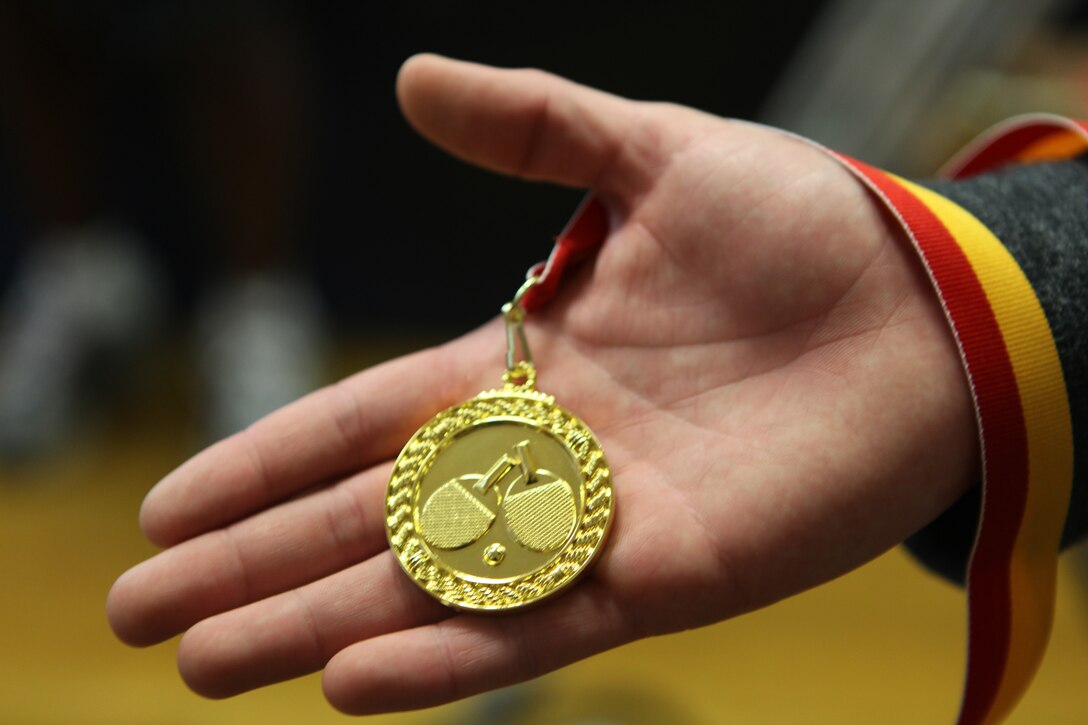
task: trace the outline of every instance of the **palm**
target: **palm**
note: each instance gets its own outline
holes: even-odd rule
[[[478,71],[426,61],[403,88],[408,117],[450,150],[497,169],[597,187],[614,215],[613,233],[596,260],[528,328],[540,370],[539,385],[590,422],[610,458],[616,481],[618,524],[602,560],[582,585],[545,608],[505,619],[452,616],[407,581],[384,546],[380,505],[391,459],[407,435],[433,412],[494,384],[499,371],[501,332],[495,323],[440,349],[386,365],[302,401],[197,457],[159,486],[145,504],[143,524],[152,540],[173,547],[124,576],[111,594],[110,619],[121,636],[138,644],[157,641],[200,622],[182,641],[181,670],[199,692],[224,695],[322,667],[328,662],[325,688],[334,704],[356,712],[422,706],[514,681],[642,635],[705,624],[773,601],[847,571],[890,547],[945,508],[961,491],[972,463],[970,407],[953,347],[924,277],[858,185],[820,152],[770,131],[671,107],[639,107],[566,85],[550,90],[549,128],[524,117],[525,139],[488,136],[486,112],[504,128],[518,128],[517,93],[489,99]],[[627,107],[627,130],[609,139],[607,128],[583,137],[561,125],[595,103],[608,104],[600,118]],[[465,119],[459,119],[426,74],[451,74],[482,99],[462,91]],[[331,478],[335,483],[284,503],[286,497]],[[603,135],[596,156],[581,149]]]

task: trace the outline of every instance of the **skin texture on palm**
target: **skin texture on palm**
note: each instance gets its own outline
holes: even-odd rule
[[[602,249],[527,326],[539,370],[538,386],[588,421],[613,465],[618,517],[603,558],[571,592],[534,610],[500,617],[454,614],[429,598],[400,571],[384,540],[383,495],[393,459],[412,432],[436,412],[497,384],[503,367],[503,333],[498,319],[454,342],[370,369],[292,404],[186,462],[151,490],[140,513],[143,531],[166,550],[120,577],[106,607],[113,630],[127,643],[146,646],[185,631],[178,651],[181,674],[198,693],[222,697],[325,667],[324,688],[333,705],[353,714],[423,707],[513,683],[640,637],[704,625],[772,603],[853,569],[898,543],[949,506],[972,482],[977,467],[976,436],[969,391],[948,325],[913,250],[860,184],[821,151],[775,131],[670,105],[630,102],[532,70],[501,70],[422,55],[407,62],[397,82],[406,118],[426,137],[455,155],[498,172],[595,190],[610,210],[612,232]]]

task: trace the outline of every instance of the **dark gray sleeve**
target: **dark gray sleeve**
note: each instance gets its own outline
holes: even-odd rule
[[[1063,548],[1088,535],[1088,162],[1082,157],[1066,162],[1017,165],[961,181],[925,181],[920,183],[962,206],[988,227],[1007,247],[1031,283],[1050,324],[1064,374],[1073,425],[1074,461],[1073,493],[1062,539]],[[980,487],[976,485],[961,500],[906,542],[907,548],[926,566],[949,579],[964,583],[967,563],[977,526],[981,500]]]

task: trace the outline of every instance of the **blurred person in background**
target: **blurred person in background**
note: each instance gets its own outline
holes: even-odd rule
[[[0,343],[0,447],[22,458],[52,450],[95,399],[79,381],[102,369],[122,378],[151,368],[133,364],[166,309],[198,309],[198,353],[203,374],[205,441],[228,434],[319,382],[312,373],[323,338],[311,324],[288,324],[292,318],[316,319],[314,292],[290,271],[304,260],[320,279],[323,307],[351,326],[362,319],[376,339],[420,341],[421,335],[462,329],[491,314],[495,293],[487,284],[471,285],[438,306],[426,295],[402,295],[404,274],[421,290],[446,282],[448,268],[470,260],[478,279],[509,279],[542,254],[577,194],[546,186],[529,195],[481,175],[465,179],[452,164],[419,147],[388,101],[388,81],[405,55],[421,45],[502,65],[540,65],[580,76],[632,96],[668,97],[724,115],[749,117],[820,3],[815,0],[777,23],[775,34],[756,45],[721,44],[721,27],[738,37],[765,26],[766,16],[759,4],[672,3],[664,36],[661,15],[617,12],[618,5],[554,5],[528,16],[492,2],[455,7],[429,1],[363,5],[285,1],[188,5],[180,2],[49,2],[24,5],[0,1],[0,236],[0,307],[5,320]],[[51,248],[89,248],[102,269],[92,272],[85,255],[65,266]],[[601,34],[628,39],[602,62]],[[60,266],[65,283],[28,282]],[[76,282],[74,267],[96,292],[93,306]],[[290,309],[294,315],[253,315],[252,307]],[[210,312],[233,301],[247,313]],[[242,324],[257,317],[277,324]]]
[[[306,116],[307,50],[289,4],[233,1],[208,5],[179,2],[57,2],[0,4],[0,158],[20,209],[24,248],[0,306],[0,458],[21,459],[49,453],[66,440],[103,388],[131,376],[174,298],[168,278],[159,271],[162,246],[134,223],[143,185],[155,183],[146,153],[136,178],[123,179],[125,153],[132,155],[132,118],[147,119],[149,107],[159,107],[162,136],[179,147],[181,189],[191,193],[207,229],[194,224],[180,254],[200,257],[193,267],[206,270],[198,306],[198,359],[205,391],[205,436],[214,439],[235,431],[320,382],[322,323],[317,295],[296,264],[310,132]]]

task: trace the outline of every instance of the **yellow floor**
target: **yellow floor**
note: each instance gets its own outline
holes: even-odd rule
[[[488,699],[371,721],[401,723],[687,723],[946,723],[954,719],[963,664],[964,604],[961,592],[921,572],[896,550],[852,575],[764,611],[698,631],[638,643],[562,670],[536,683]],[[134,398],[66,454],[32,467],[0,469],[0,723],[314,723],[347,721],[324,703],[316,676],[220,702],[205,701],[189,692],[174,673],[174,643],[135,651],[113,640],[102,612],[106,592],[116,575],[153,551],[136,530],[136,510],[146,488],[189,453],[194,441],[186,385],[161,384],[153,371]],[[1035,685],[1011,721],[1015,723],[1088,723],[1088,614],[1083,580],[1068,559],[1060,581],[1060,598],[1052,645]],[[342,368],[368,359],[366,352],[346,356]]]

